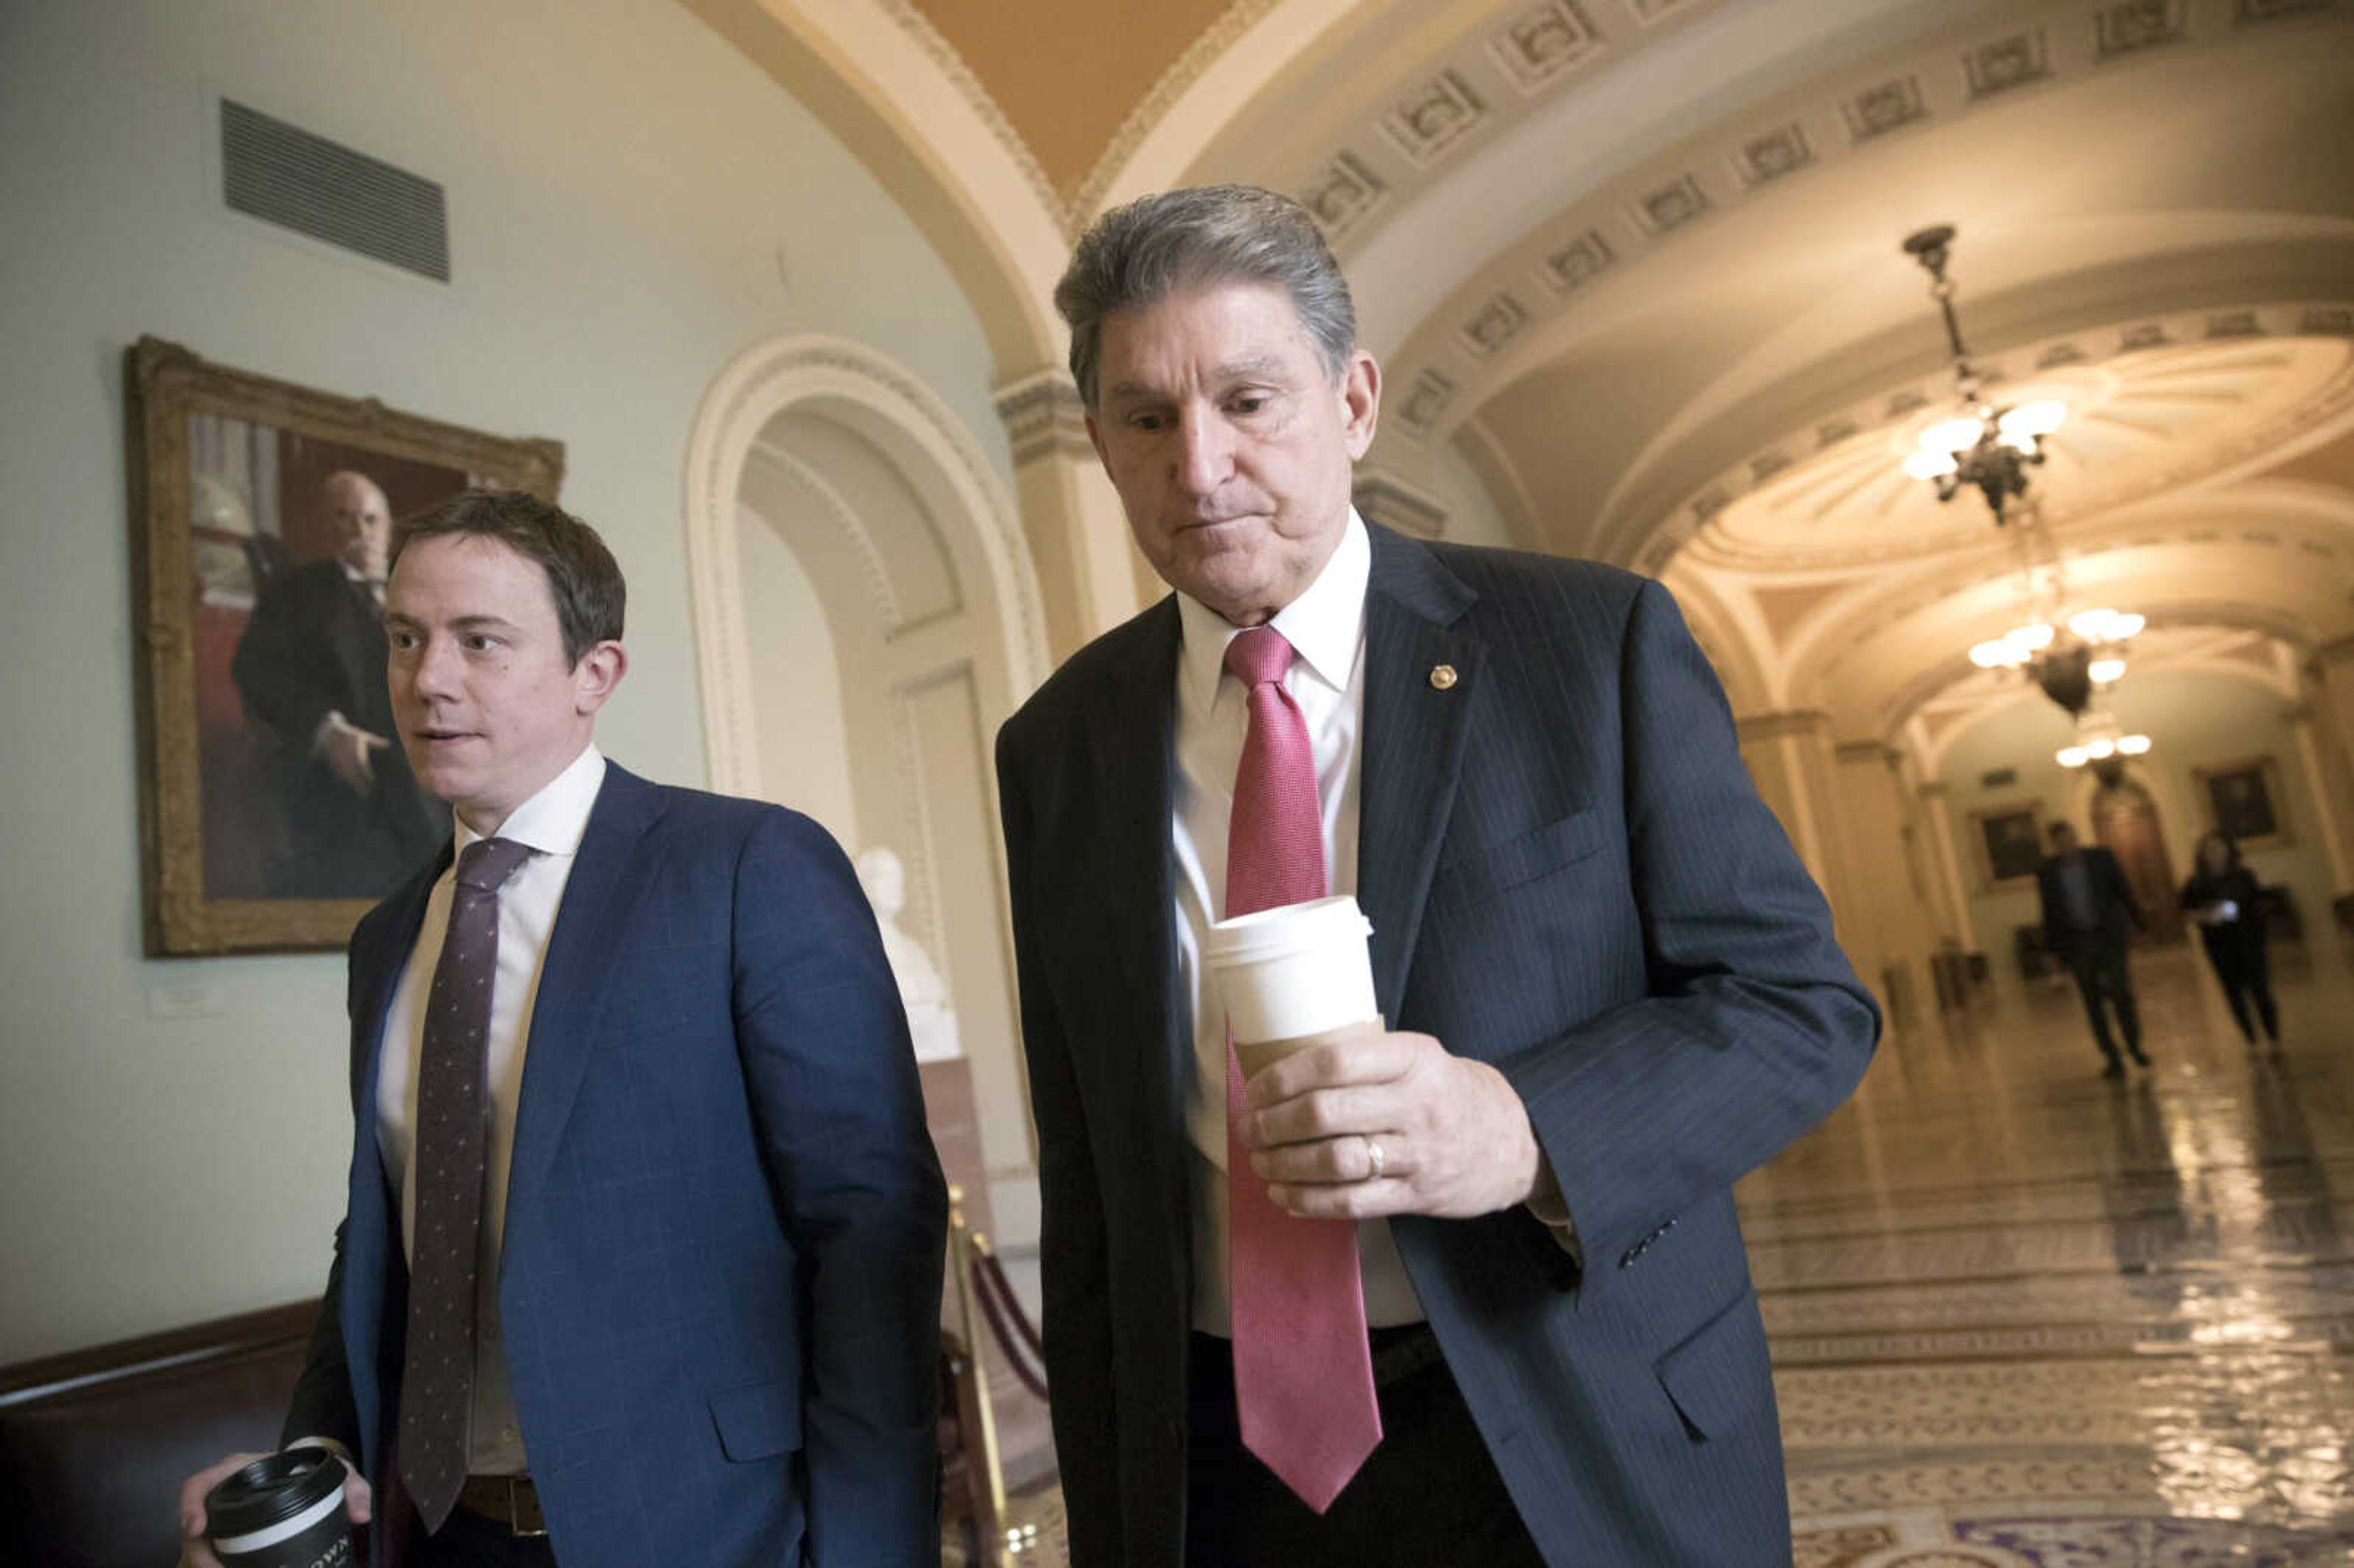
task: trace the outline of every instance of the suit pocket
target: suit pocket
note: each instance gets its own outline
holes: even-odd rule
[[[1548,874],[1596,853],[1604,846],[1604,828],[1597,813],[1589,808],[1530,832],[1486,847],[1442,867],[1439,874],[1451,899],[1479,901]]]
[[[1694,1442],[1726,1434],[1758,1404],[1761,1390],[1770,1390],[1770,1367],[1767,1346],[1753,1292],[1744,1289],[1734,1302],[1659,1360],[1655,1373]]]
[[[764,1383],[733,1388],[709,1395],[708,1404],[722,1449],[728,1460],[739,1462],[767,1458],[799,1448],[801,1440],[800,1404],[796,1388],[789,1383]]]

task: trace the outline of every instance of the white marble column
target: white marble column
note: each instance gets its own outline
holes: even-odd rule
[[[1911,852],[1900,752],[1878,740],[1841,742],[1834,747],[1840,829],[1848,839],[1861,919],[1851,923],[1849,953],[1882,995],[1899,1019],[1917,1023],[1934,1016],[1936,1003],[1931,966],[1935,923],[1915,875],[1916,863]]]
[[[1979,950],[1981,946],[1973,925],[1968,887],[1960,864],[1951,818],[1947,787],[1941,779],[1923,783],[1917,790],[1924,829],[1932,841],[1926,857],[1932,874],[1934,901],[1939,915],[1939,935],[1952,938],[1964,950]]]

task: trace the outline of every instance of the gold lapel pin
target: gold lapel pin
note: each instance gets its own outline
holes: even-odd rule
[[[1447,663],[1439,663],[1431,669],[1428,679],[1433,688],[1441,691],[1451,689],[1458,683],[1458,675],[1455,667]]]

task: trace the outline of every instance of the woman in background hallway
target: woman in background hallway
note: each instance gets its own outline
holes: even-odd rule
[[[2262,891],[2253,873],[2243,865],[2238,846],[2226,833],[2211,831],[2200,841],[2196,853],[2196,870],[2182,890],[2181,906],[2200,922],[2202,943],[2237,1023],[2251,1045],[2256,1044],[2255,1022],[2260,1019],[2266,1040],[2279,1049],[2278,1012],[2270,989]],[[2251,1001],[2257,1018],[2251,1019]]]

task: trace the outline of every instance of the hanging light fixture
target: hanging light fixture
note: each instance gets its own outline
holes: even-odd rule
[[[2146,624],[2144,616],[2100,607],[2068,617],[2064,636],[2044,620],[2027,621],[1997,638],[1980,641],[1971,648],[1969,657],[1976,666],[1986,669],[2023,669],[2050,699],[2073,715],[2083,715],[2096,689],[2113,686],[2126,671],[2126,645]]]
[[[2111,714],[2102,711],[2079,715],[2076,742],[2058,750],[2054,758],[2063,768],[2077,768],[2091,765],[2101,770],[2106,779],[2122,767],[2122,758],[2142,756],[2151,750],[2152,743],[2147,735],[2126,732]]]
[[[2064,403],[2048,399],[1998,408],[1981,398],[1983,377],[1969,358],[1952,302],[1954,286],[1946,270],[1956,229],[1948,224],[1920,230],[1903,240],[1903,249],[1929,272],[1951,350],[1956,388],[1963,413],[1924,429],[1902,467],[1909,476],[1935,483],[1939,502],[1949,502],[1966,484],[1980,492],[1999,527],[2008,521],[2009,507],[2028,493],[2028,467],[2044,462],[2043,439],[2060,427],[2068,413]]]

